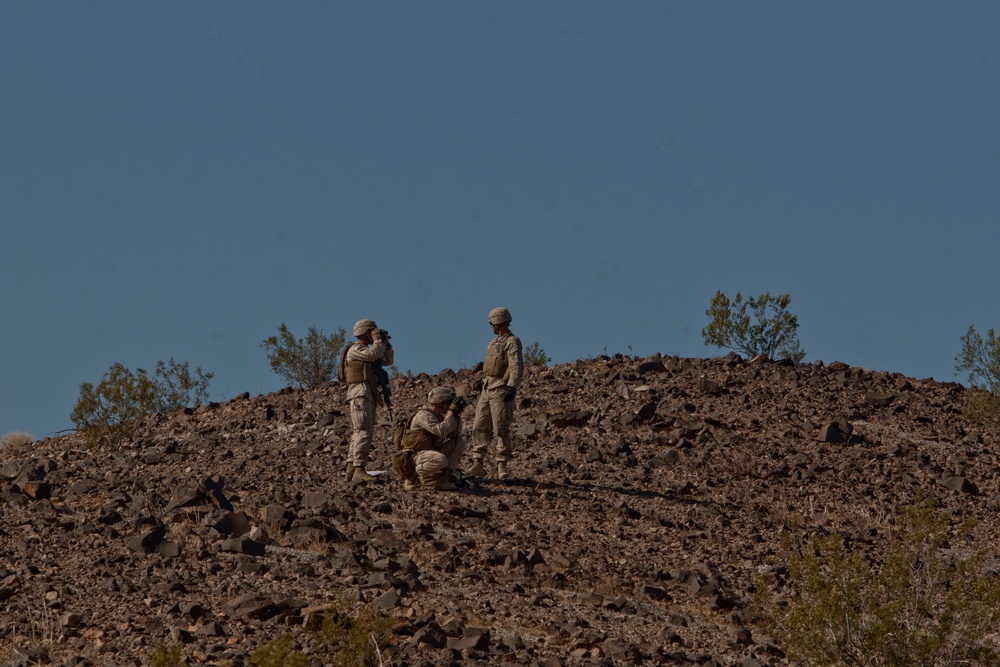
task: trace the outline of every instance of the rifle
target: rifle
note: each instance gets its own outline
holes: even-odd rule
[[[389,413],[390,422],[393,418],[391,398],[391,390],[388,383],[389,379],[388,373],[380,363],[375,363],[375,373],[379,389]]]
[[[389,413],[390,423],[393,419],[391,397],[391,391],[388,384],[389,380],[388,372],[386,371],[381,362],[374,363],[374,370],[379,389]],[[382,328],[381,333],[384,338],[387,347],[391,347],[391,343],[389,343],[391,337],[387,331]]]

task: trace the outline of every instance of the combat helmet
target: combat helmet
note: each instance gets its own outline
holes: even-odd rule
[[[361,319],[356,322],[353,327],[353,336],[360,336],[370,330],[377,328],[377,326],[373,320],[367,319]]]
[[[510,313],[506,308],[498,307],[489,311],[488,318],[488,323],[492,325],[496,325],[504,323],[509,323],[513,320]]]
[[[456,395],[455,391],[449,388],[443,387],[435,387],[428,392],[428,403],[435,404],[445,401],[451,401],[455,399]]]

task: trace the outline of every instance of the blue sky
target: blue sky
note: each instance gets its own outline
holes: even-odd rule
[[[112,363],[149,369],[171,357],[216,374],[209,387],[214,401],[281,389],[260,344],[284,322],[299,337],[314,326],[328,333],[368,316],[392,333],[399,369],[430,373],[476,364],[491,336],[484,318],[491,307],[506,306],[525,345],[536,341],[558,363],[614,352],[709,357],[725,353],[701,341],[714,292],[790,293],[807,361],[825,360],[953,382],[960,337],[970,326],[1000,328],[996,252],[1000,244],[1000,3],[990,2],[203,2],[0,2],[0,314],[0,434],[25,429],[37,438],[68,427],[81,382],[96,382]]]

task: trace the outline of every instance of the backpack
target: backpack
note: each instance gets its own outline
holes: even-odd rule
[[[397,449],[405,449],[415,453],[432,448],[433,439],[432,436],[422,429],[416,429],[412,434],[412,421],[418,413],[416,412],[410,416],[399,420],[396,425],[393,435],[393,442]]]
[[[401,449],[394,454],[391,460],[391,470],[398,475],[402,479],[415,482],[418,481],[413,454],[412,450]]]
[[[393,442],[397,451],[392,457],[391,462],[391,469],[404,480],[417,481],[418,478],[416,472],[414,458],[414,452],[410,449],[405,448],[403,445],[404,436],[412,421],[413,415],[409,417],[405,417],[398,420],[393,433]]]
[[[411,414],[411,416],[402,418],[398,420],[393,432],[393,442],[397,449],[403,449],[403,441],[406,431],[409,427],[413,417]]]
[[[342,384],[346,384],[346,358],[351,345],[349,344],[342,349],[341,354],[340,361],[337,368],[336,375],[338,382]]]

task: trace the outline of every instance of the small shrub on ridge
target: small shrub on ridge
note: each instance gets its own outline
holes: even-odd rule
[[[297,339],[282,322],[277,336],[270,336],[261,343],[268,352],[268,357],[271,369],[291,385],[308,388],[330,382],[335,378],[340,359],[340,354],[345,342],[346,330],[342,327],[332,334],[325,335],[314,327],[310,327],[304,339]]]
[[[787,310],[790,303],[790,296],[786,294],[773,297],[768,293],[745,300],[739,291],[732,300],[719,290],[714,297],[706,313],[711,319],[710,323],[701,330],[705,344],[733,350],[751,357],[763,354],[770,358],[778,357],[800,363],[805,356],[805,351],[801,347],[797,336],[798,318]]]
[[[535,342],[523,349],[523,360],[527,366],[547,366],[552,360],[540,346],[539,342]]]
[[[119,447],[132,436],[137,420],[152,413],[169,413],[191,404],[198,405],[207,399],[207,386],[214,374],[204,373],[200,367],[192,374],[186,361],[178,365],[172,358],[168,362],[158,361],[153,375],[138,367],[134,372],[119,363],[114,363],[97,384],[85,382],[80,385],[80,396],[70,416],[88,445],[94,447],[108,446]]]

